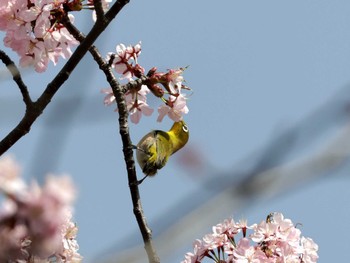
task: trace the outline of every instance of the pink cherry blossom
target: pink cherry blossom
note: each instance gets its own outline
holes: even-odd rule
[[[164,75],[168,88],[169,92],[173,95],[182,93],[181,92],[182,83],[184,80],[184,76],[183,78],[182,74],[187,67],[185,68],[179,68],[174,70],[172,69],[168,71],[169,72]]]
[[[140,119],[141,119],[142,115],[149,116],[153,113],[154,110],[147,104],[147,96],[150,92],[146,85],[142,85],[140,90],[138,91],[133,91],[135,90],[128,91],[125,95],[125,99],[130,116],[131,121],[136,124],[139,123]],[[109,89],[103,89],[100,91],[106,95],[104,99],[104,104],[108,106],[114,103],[115,102],[115,98],[113,92],[111,88],[107,88]]]
[[[137,71],[141,70],[142,74],[145,70],[137,64],[137,59],[138,57],[141,53],[141,42],[140,42],[134,46],[128,45],[130,46],[125,46],[124,44],[120,44],[116,46],[116,54],[110,53],[109,52],[107,56],[107,60],[108,62],[113,55],[114,57],[112,64],[116,72],[122,75],[121,79],[125,79],[130,80],[135,76],[136,72]]]
[[[10,2],[6,1],[0,8],[0,30],[5,31],[4,43],[6,47],[10,48],[20,56],[20,63],[21,67],[33,65],[37,72],[44,72],[47,68],[49,62],[57,63],[59,57],[68,58],[72,53],[71,48],[79,43],[77,42],[60,22],[60,13],[65,11],[63,4],[67,4],[67,1],[60,0],[32,1],[28,5],[28,1],[22,0],[14,0]],[[70,13],[68,16],[73,23],[73,17]]]
[[[26,189],[26,186],[24,182],[20,177],[20,171],[21,171],[19,166],[14,160],[11,156],[3,156],[0,162],[0,192],[2,192],[6,194],[7,195],[12,195],[17,194],[21,192]]]
[[[151,108],[149,106],[146,102],[147,97],[145,96],[150,92],[146,85],[142,85],[140,90],[136,92],[130,91],[127,92],[125,96],[126,101],[128,110],[130,114],[130,118],[133,123],[137,124],[140,120],[142,116],[142,115],[149,116],[155,111]]]
[[[248,226],[247,221],[243,220],[236,224],[232,219],[228,219],[220,223],[213,227],[213,232],[204,236],[202,240],[196,240],[194,247],[194,251],[186,254],[183,263],[200,262],[205,259],[212,259],[216,262],[245,263],[280,263],[284,262],[293,263],[301,263],[299,262],[312,263],[317,262],[318,257],[317,252],[319,247],[309,238],[302,237],[300,230],[297,230],[290,219],[285,219],[281,213],[274,213],[269,215],[268,219],[263,221],[259,224]],[[244,232],[248,230],[254,232],[248,236]],[[223,251],[224,255],[221,253],[216,254],[216,251]]]
[[[143,82],[147,85],[142,85],[141,89],[137,92],[133,90],[126,92],[125,97],[131,121],[135,123],[138,123],[143,115],[148,116],[153,113],[153,109],[146,103],[146,96],[151,90],[153,95],[161,99],[164,104],[158,108],[158,116],[157,121],[160,123],[167,114],[175,123],[183,119],[183,115],[189,112],[187,105],[187,98],[181,92],[182,89],[190,89],[184,85],[183,86],[184,79],[182,75],[186,68],[170,69],[167,73],[157,72],[156,66],[150,69],[146,76],[144,74],[144,68],[138,64],[137,60],[141,52],[141,42],[140,42],[134,46],[121,44],[116,46],[116,53],[107,53],[107,60],[117,73],[122,75],[119,79],[125,79],[131,82],[135,76],[136,78],[147,77]],[[104,105],[110,105],[115,102],[115,98],[111,89],[103,89],[102,93],[106,94],[104,101]]]
[[[183,68],[171,69],[166,72],[167,73],[161,72],[157,72],[155,67],[148,74],[150,78],[152,81],[151,82],[161,83],[169,94],[175,96],[176,96],[182,93],[181,92],[182,87],[187,87],[182,84],[184,82],[184,78],[182,75],[184,71],[187,67]]]
[[[181,263],[197,263],[201,261],[207,255],[208,251],[206,244],[201,240],[197,239],[198,240],[195,240],[193,244],[194,252],[195,253],[187,252],[185,256],[185,260],[181,261]]]
[[[203,238],[203,240],[207,249],[210,250],[217,249],[215,248],[221,247],[228,242],[228,240],[227,235],[223,234],[215,234],[209,233],[211,234],[206,234]]]
[[[77,231],[76,225],[72,223],[72,203],[75,198],[75,190],[69,177],[65,176],[61,177],[56,177],[51,175],[47,177],[45,184],[41,187],[34,182],[28,186],[24,185],[20,191],[13,191],[8,187],[4,187],[0,189],[6,194],[2,207],[0,207],[0,262],[81,262],[82,258],[78,252],[78,245],[75,238]],[[4,157],[0,159],[0,180],[6,184],[11,181],[16,181],[19,177],[19,171],[18,166],[10,157]]]
[[[317,262],[318,256],[317,252],[318,250],[318,245],[310,238],[301,237],[301,242],[302,246],[304,249],[302,258],[304,263],[310,263]]]
[[[269,237],[274,235],[275,231],[275,226],[273,225],[271,225],[264,221],[263,221],[258,225],[256,224],[253,226],[254,232],[251,236],[251,239],[255,242],[261,242],[269,238]]]
[[[57,253],[56,257],[65,259],[67,263],[68,262],[81,262],[83,258],[78,252],[79,248],[76,238],[78,230],[77,226],[71,220],[71,216],[68,216],[65,224],[62,228],[62,241],[63,245],[61,253]]]
[[[170,119],[171,119],[176,122],[182,120],[184,114],[188,114],[189,110],[186,104],[186,98],[181,94],[176,97],[172,96],[169,96],[169,99],[165,102],[167,103],[163,105],[158,108],[158,111],[159,115],[157,119],[158,122],[161,122],[166,115],[168,115]]]
[[[145,102],[141,101],[136,101],[129,104],[128,103],[128,107],[130,114],[130,118],[132,122],[136,124],[139,123],[140,120],[142,116],[142,114],[146,116],[150,116],[153,112],[154,110],[148,106]]]
[[[269,260],[263,252],[258,249],[258,250],[253,246],[251,246],[250,241],[248,238],[242,238],[238,243],[232,255],[232,262],[239,263],[249,263],[272,262],[274,261]]]
[[[232,218],[230,219],[225,219],[224,222],[218,224],[212,228],[214,234],[224,234],[228,236],[229,237],[231,237],[235,235],[239,232],[240,232],[240,227],[237,227],[237,225]]]

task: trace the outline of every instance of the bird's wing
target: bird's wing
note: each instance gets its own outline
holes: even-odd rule
[[[158,169],[160,169],[165,166],[166,163],[168,159],[171,154],[171,150],[172,144],[170,137],[167,132],[161,131],[162,130],[157,130],[155,131],[156,135],[156,146],[157,156],[156,165]]]

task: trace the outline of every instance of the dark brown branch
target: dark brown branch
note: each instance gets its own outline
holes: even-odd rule
[[[0,58],[2,61],[6,66],[10,72],[13,77],[13,79],[18,86],[21,92],[23,99],[23,100],[27,107],[32,103],[27,87],[24,83],[21,77],[21,75],[18,69],[14,63],[10,58],[4,51],[0,50]]]
[[[123,86],[118,82],[112,72],[111,67],[102,57],[96,47],[92,45],[89,50],[96,62],[98,63],[99,67],[104,73],[108,82],[111,86],[117,103],[119,115],[119,129],[123,145],[123,152],[127,170],[129,186],[133,204],[133,210],[140,230],[142,235],[148,257],[149,263],[156,263],[161,262],[154,247],[152,239],[152,232],[148,225],[142,208],[138,185],[134,159],[133,154],[133,146],[130,138],[128,122],[128,112],[126,103],[124,97],[125,92],[130,89],[141,85],[147,80],[146,76]],[[67,20],[65,22],[65,26],[72,35],[79,41],[84,41],[84,35],[78,30]]]
[[[97,20],[100,20],[104,18],[104,11],[102,5],[102,1],[100,0],[95,0],[93,4],[94,4],[95,12],[96,12],[96,16]]]
[[[38,100],[28,107],[24,116],[17,126],[0,142],[0,156],[11,147],[23,136],[28,133],[34,121],[38,118],[49,103],[55,94],[62,85],[69,77],[69,76],[94,42],[119,12],[130,0],[118,0],[111,8],[108,12],[108,18],[106,19],[97,21],[94,26],[86,37],[81,43],[68,61],[57,75],[47,87]]]
[[[141,232],[144,241],[145,247],[148,257],[149,263],[156,263],[160,262],[160,260],[153,245],[151,229],[148,227],[146,219],[142,208],[140,196],[138,186],[134,160],[133,155],[133,148],[132,143],[130,137],[128,123],[128,113],[126,103],[124,98],[124,94],[119,83],[110,83],[115,97],[117,102],[119,114],[119,120],[120,134],[122,139],[123,145],[124,158],[127,166],[128,178],[129,186],[133,204],[133,210]]]

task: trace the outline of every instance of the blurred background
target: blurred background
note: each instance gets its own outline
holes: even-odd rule
[[[171,158],[167,166],[160,171],[156,177],[147,179],[140,187],[142,204],[162,262],[180,262],[187,251],[192,251],[192,241],[211,231],[211,227],[229,217],[236,219],[246,218],[249,224],[257,223],[265,219],[270,212],[279,211],[295,223],[299,223],[303,235],[312,238],[319,246],[319,262],[342,262],[349,250],[350,194],[350,125],[350,2],[345,0],[333,1],[277,1],[226,1],[206,2],[184,1],[168,2],[159,0],[145,1],[136,0],[129,3],[95,44],[102,54],[115,51],[115,46],[120,43],[133,45],[142,40],[142,53],[138,61],[147,70],[154,66],[162,70],[190,65],[184,74],[187,85],[193,89],[188,105],[190,112],[185,118],[190,130],[190,140],[187,146]],[[73,177],[79,193],[75,210],[75,219],[79,228],[78,239],[84,262],[146,262],[146,256],[136,221],[133,214],[115,107],[105,107],[100,89],[109,87],[89,53],[73,73],[26,136],[8,151],[22,164],[26,178],[36,178],[41,182],[48,172],[57,174],[68,173]],[[0,134],[2,138],[15,126],[24,113],[24,106],[18,89],[2,65],[0,80]],[[57,67],[50,65],[47,72],[39,75],[31,69],[22,70],[22,76],[33,97],[39,96],[63,64],[63,60]],[[168,119],[158,124],[156,110],[152,117],[143,117],[138,125],[130,124],[131,137],[135,144],[151,129],[168,130],[173,123]],[[86,34],[92,26],[90,10],[75,14],[75,24]],[[148,103],[156,109],[160,104],[159,100],[150,98]],[[0,44],[2,48],[18,63],[18,57]],[[137,166],[139,179],[143,175]]]

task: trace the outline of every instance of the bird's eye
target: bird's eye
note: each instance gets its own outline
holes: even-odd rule
[[[188,132],[188,128],[187,125],[183,125],[182,127],[183,131],[187,133]]]

